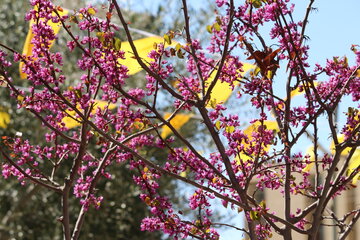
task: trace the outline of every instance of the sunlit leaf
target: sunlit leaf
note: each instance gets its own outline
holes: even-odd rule
[[[261,122],[260,121],[256,121],[256,122],[250,125],[243,131],[246,136],[247,134],[249,141],[249,142],[253,139],[252,134],[257,131],[259,126],[261,126]],[[268,120],[264,120],[263,123],[264,127],[266,127],[266,129],[271,130],[278,132],[279,130],[278,125],[276,121]],[[238,164],[239,164],[242,162],[240,161],[245,162],[251,159],[252,157],[253,156],[249,156],[243,153],[240,153],[240,156],[236,156],[236,158],[235,158]],[[269,145],[265,146],[264,145],[264,151],[269,151],[269,150],[271,146]],[[244,143],[244,146],[247,147],[249,146],[249,143]]]
[[[169,45],[171,45],[172,42],[170,36],[168,34],[164,34],[164,38],[165,42]]]
[[[351,174],[359,167],[360,163],[360,149],[357,149],[351,158],[349,164],[347,171],[347,175],[349,176]],[[341,152],[341,156],[344,157],[346,157],[351,149],[351,147],[347,147]],[[360,172],[354,176],[354,177],[352,181],[353,185],[354,183],[355,185],[360,177]],[[332,154],[335,154],[335,147],[334,142],[331,142],[330,148]],[[338,135],[338,139],[339,143],[341,143],[345,141],[344,135],[340,134],[342,135]]]
[[[226,132],[229,133],[233,133],[235,131],[235,127],[233,126],[227,126],[225,129]]]
[[[305,172],[309,172],[311,170],[315,163],[314,164],[315,159],[314,152],[314,148],[315,147],[311,146],[307,149],[306,153],[309,157],[310,163],[305,165],[307,166],[301,171]]]
[[[220,130],[221,126],[221,122],[219,121],[218,120],[215,124],[216,129],[219,130]]]
[[[263,200],[259,203],[259,207],[260,206],[264,209],[266,209],[266,204],[265,200]]]
[[[121,40],[118,38],[114,38],[114,46],[115,50],[119,51],[121,48]]]
[[[210,99],[207,105],[208,108],[214,108],[217,104],[221,103],[226,102],[231,95],[233,91],[229,83],[225,82],[217,81],[217,82],[212,90],[211,94]],[[255,65],[249,64],[247,63],[243,63],[242,70],[243,68],[243,74],[244,74],[251,70],[255,68]],[[217,71],[214,71],[211,75],[206,81],[206,89],[207,91],[209,85],[210,85],[216,75]]]
[[[104,43],[105,39],[104,37],[105,33],[103,32],[97,32],[96,35],[101,43]]]
[[[137,121],[133,123],[133,126],[138,130],[140,130],[144,129],[145,125],[142,121]]]
[[[260,0],[253,0],[251,1],[253,6],[256,8],[260,8],[262,5],[262,1]]]
[[[177,43],[175,47],[175,48],[177,51],[181,49],[182,47],[182,45],[178,43]]]
[[[255,221],[260,219],[260,215],[259,212],[255,211],[250,211],[250,216],[251,220]]]
[[[216,22],[216,24],[215,22],[213,26],[216,31],[220,31],[221,30],[221,26]]]
[[[96,12],[94,8],[88,8],[87,12],[91,15],[95,15]]]
[[[194,115],[190,114],[177,114],[170,120],[170,124],[177,130],[179,130],[185,123],[189,121],[189,119]],[[164,125],[162,128],[161,137],[164,138],[165,138],[171,134],[172,132],[170,128],[168,126]],[[169,118],[171,115],[171,113],[166,113],[164,116],[165,119]]]
[[[261,122],[260,121],[256,121],[256,122],[247,127],[244,131],[244,134],[251,136],[252,133],[256,131],[259,126],[261,126]],[[270,120],[264,120],[263,123],[264,126],[266,126],[266,129],[279,131],[279,129],[276,121]]]
[[[349,163],[347,174],[348,176],[354,172],[360,165],[360,149],[356,150],[351,159]],[[357,169],[357,174],[353,177],[352,184],[356,184],[360,177],[360,171],[358,170]]]
[[[356,71],[356,77],[360,78],[360,69]]]
[[[1,111],[0,112],[0,127],[5,129],[6,128],[10,121],[10,116],[7,112]]]
[[[181,59],[185,58],[184,57],[184,56],[181,50],[179,49],[177,52],[177,57]]]
[[[81,122],[79,118],[79,121],[78,121],[74,119],[76,115],[76,112],[74,111],[67,111],[67,115],[68,114],[71,116],[64,117],[62,120],[62,121],[65,125],[66,128],[70,129],[81,125]],[[116,108],[116,105],[114,104],[110,104],[106,101],[98,100],[95,103],[95,105],[92,111],[92,115],[93,114],[96,112],[97,108],[100,108],[102,110],[106,108],[104,107],[108,107],[109,110]]]
[[[295,89],[292,91],[291,90],[290,96],[293,97],[294,97],[301,94],[305,93],[304,87],[302,86],[303,87],[299,87]],[[314,81],[314,85],[315,87],[318,86],[319,83]],[[308,87],[310,87],[309,85]]]
[[[144,63],[148,65],[148,61],[149,62],[153,60],[147,56],[153,50],[155,45],[157,46],[158,44],[163,43],[163,39],[160,37],[155,36],[153,37],[149,37],[136,40],[133,41],[134,44],[136,48],[140,58],[142,59]],[[128,75],[133,75],[143,70],[143,69],[139,64],[137,60],[134,57],[133,51],[131,47],[129,42],[122,42],[121,45],[121,50],[124,51],[125,55],[124,54],[125,59],[119,59],[117,63],[127,66],[128,70]],[[171,45],[171,46],[175,46],[178,42],[173,41]]]
[[[29,21],[29,29],[24,45],[22,54],[28,56],[32,55],[32,51],[34,46],[31,42],[34,36],[34,35],[32,31],[32,27],[35,23],[33,19]],[[54,32],[56,36],[60,30],[61,26],[61,22],[55,23],[51,21],[46,22],[51,28]],[[24,62],[20,62],[19,66],[20,78],[24,80],[27,76],[22,70],[24,66]],[[69,14],[67,10],[63,9],[63,11],[58,11],[59,15],[62,16]],[[38,8],[37,5],[35,5],[34,8],[37,12]],[[53,45],[54,41],[51,41],[49,48]],[[56,16],[56,13],[52,13],[53,16]]]

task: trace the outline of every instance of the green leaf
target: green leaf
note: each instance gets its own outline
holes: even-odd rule
[[[138,130],[140,130],[144,129],[145,125],[144,123],[137,121],[133,123],[133,126]]]
[[[274,73],[270,70],[268,70],[266,74],[267,78],[270,79],[272,78],[273,74]]]
[[[235,131],[235,127],[233,126],[227,126],[226,128],[226,132],[229,133],[233,133]]]
[[[261,69],[257,66],[253,72],[253,76],[257,76],[260,72]]]
[[[253,7],[258,8],[260,8],[262,5],[262,1],[260,0],[252,0],[252,3]]]
[[[266,203],[263,199],[263,201],[261,201],[259,205],[264,209],[266,208]]]
[[[181,50],[178,50],[177,53],[177,57],[181,59],[185,58],[184,57],[184,56]]]
[[[219,121],[218,120],[215,124],[216,129],[219,130],[220,130],[221,126],[221,122]]]
[[[119,51],[121,48],[121,40],[118,38],[114,38],[114,46],[115,50]]]
[[[213,26],[216,31],[220,31],[221,30],[221,26],[216,22]]]
[[[97,32],[96,35],[101,43],[104,43],[105,40],[104,35],[106,33],[102,32]]]
[[[216,18],[216,22],[220,25],[222,25],[222,22],[220,17],[218,15]]]
[[[77,98],[81,98],[82,97],[82,93],[81,90],[74,90],[74,92],[77,97]]]
[[[169,45],[171,45],[172,41],[171,42],[171,37],[169,35],[165,34],[164,33],[164,38],[165,42]]]
[[[177,43],[175,47],[176,51],[179,51],[182,47],[182,45],[178,43]]]
[[[6,112],[4,112],[0,111],[0,127],[5,129],[9,123],[10,121],[10,115]]]
[[[206,27],[207,31],[211,34],[212,32],[213,34],[212,27],[211,25],[207,25]]]
[[[86,11],[91,15],[95,15],[96,12],[94,8],[90,8]]]
[[[251,220],[255,221],[260,219],[260,215],[259,212],[255,211],[250,211],[250,216]]]
[[[216,107],[217,103],[217,102],[216,98],[211,98],[210,101],[209,106],[210,104],[211,108],[215,109],[214,108]]]

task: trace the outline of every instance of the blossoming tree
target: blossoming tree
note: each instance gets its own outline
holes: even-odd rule
[[[183,30],[167,32],[145,59],[136,47],[120,5],[114,0],[109,1],[105,19],[96,18],[97,10],[91,5],[72,14],[65,14],[63,9],[47,0],[30,0],[34,7],[25,18],[34,22],[31,55],[22,55],[1,43],[0,60],[1,81],[18,101],[18,107],[26,109],[47,128],[46,145],[39,145],[17,136],[3,136],[1,145],[2,174],[5,178],[17,177],[22,184],[36,184],[58,193],[63,213],[57,220],[62,224],[64,239],[78,239],[88,209],[93,206],[101,211],[102,193],[96,188],[99,181],[110,181],[112,165],[129,164],[134,174],[134,181],[142,190],[140,197],[150,209],[152,215],[142,220],[141,229],[151,231],[160,230],[174,238],[219,239],[217,227],[221,225],[235,228],[248,239],[267,239],[274,233],[291,240],[294,233],[306,235],[310,239],[316,239],[325,219],[332,219],[341,239],[345,239],[360,216],[360,209],[354,209],[343,216],[337,216],[329,207],[334,199],[354,186],[359,172],[358,148],[360,144],[359,79],[360,52],[354,44],[356,63],[352,67],[346,58],[334,58],[312,69],[308,62],[309,48],[306,44],[306,28],[314,0],[310,1],[303,20],[297,22],[292,15],[294,6],[287,0],[248,0],[236,7],[233,0],[217,0],[218,11],[213,24],[206,27],[211,39],[206,46],[192,38],[190,18],[186,0],[182,1],[182,12],[185,22]],[[83,53],[76,66],[85,73],[76,81],[69,81],[62,73],[62,52],[53,52],[49,49],[56,37],[52,24],[60,24],[70,38],[67,51],[79,50]],[[158,180],[164,176],[169,176],[190,186],[194,191],[187,203],[194,214],[185,214],[183,209],[177,209],[166,196],[160,194]],[[185,137],[174,120],[183,115],[194,116],[194,121],[205,128],[212,147],[203,152],[198,150],[198,142]],[[213,94],[218,87],[227,91],[237,89],[237,101],[249,98],[249,105],[257,111],[249,123],[233,109],[227,109],[223,97]],[[222,200],[223,206],[233,209],[235,213],[245,213],[245,227],[241,228],[225,223],[212,222],[214,199]],[[129,88],[128,74],[130,66],[125,64],[126,58],[133,59],[146,73],[146,87]],[[273,212],[263,199],[256,198],[254,193],[266,189],[282,192],[283,212]],[[27,91],[16,86],[6,72],[12,61],[23,63],[22,70],[31,86]],[[335,115],[339,102],[349,95],[358,106],[345,113],[347,120],[344,126],[338,126]],[[112,23],[113,18],[119,18],[132,51],[126,53],[122,50],[121,41],[116,36],[120,27]],[[318,139],[320,124],[327,127],[333,144],[328,150],[323,150]],[[142,153],[146,148],[161,148],[167,155],[166,163]],[[307,137],[313,138],[311,154],[296,150],[298,142]],[[292,200],[298,195],[309,199],[307,207],[297,209]],[[79,213],[73,213],[68,200],[77,197],[82,207]],[[172,103],[172,114],[164,114],[160,103],[166,99]],[[175,65],[182,62],[186,65],[187,73],[177,73]],[[64,163],[72,163],[66,176],[58,174],[58,169],[68,166]],[[304,103],[293,102],[292,96],[303,92]],[[272,25],[269,37],[265,37],[262,28],[265,23]],[[256,67],[245,75],[245,63],[251,61]],[[71,30],[76,26],[85,33],[80,36],[74,35]],[[63,119],[70,119],[78,126],[70,129]],[[182,143],[182,147],[175,147],[174,140]],[[318,122],[321,116],[326,116],[326,122]],[[283,87],[274,87],[278,81]],[[162,133],[170,130],[171,136]]]

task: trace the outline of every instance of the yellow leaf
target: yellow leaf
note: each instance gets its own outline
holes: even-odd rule
[[[4,112],[0,111],[0,127],[6,129],[6,128],[10,121],[10,115],[6,112]]]
[[[217,104],[226,102],[232,93],[232,89],[229,83],[225,82],[217,81],[213,89],[212,90],[210,98],[206,107],[209,108],[214,108]],[[243,71],[243,75],[244,74],[252,69],[253,69],[257,66],[251,64],[245,63],[244,62],[242,67]],[[214,71],[206,81],[206,91],[216,75],[217,71]]]
[[[302,86],[302,91],[300,91],[300,87],[299,87],[297,88],[290,93],[291,98],[298,95],[305,93],[305,91]],[[314,85],[315,87],[318,86],[318,82],[315,82],[314,80]]]
[[[2,87],[6,87],[7,85],[6,81],[5,80],[4,76],[0,75],[0,86]]]
[[[32,25],[36,24],[35,23],[34,20],[30,20],[29,25],[29,29],[24,45],[22,54],[28,56],[32,55],[33,44],[31,42],[34,36],[33,32],[32,31]],[[61,26],[61,22],[55,23],[51,21],[48,21],[47,24],[51,27],[54,32],[55,35],[57,35],[60,30]],[[19,67],[20,77],[21,79],[25,79],[27,76],[27,74],[23,73],[22,70],[24,66],[24,62],[20,62]],[[68,11],[64,9],[62,11],[58,11],[59,15],[62,16],[67,15],[68,13]],[[38,9],[37,5],[33,8],[37,11]],[[52,41],[49,47],[50,49],[53,44],[53,41]],[[53,12],[52,15],[55,16],[57,15]]]
[[[144,61],[144,63],[148,65],[147,62],[149,62],[153,60],[148,57],[148,55],[153,49],[155,44],[163,43],[163,39],[159,37],[153,36],[155,37],[149,37],[137,40],[134,40],[133,42],[136,48],[140,58]],[[121,50],[125,52],[125,59],[119,59],[117,63],[127,66],[128,70],[128,75],[133,75],[143,70],[142,68],[134,57],[134,55],[131,47],[129,43],[130,42],[122,42],[121,46]],[[171,46],[175,46],[178,42],[173,41],[171,45]]]
[[[62,119],[63,124],[64,123],[66,128],[70,129],[81,125],[81,122],[80,122],[79,122],[68,116]],[[75,111],[66,111],[66,113],[73,117],[75,117]],[[80,121],[80,119],[78,120]]]
[[[81,125],[81,119],[78,120],[80,121],[77,121],[72,118],[73,116],[74,118],[76,114],[75,111],[65,111],[72,117],[70,117],[68,116],[63,118],[62,121],[65,125],[66,128],[70,129]],[[109,110],[113,109],[117,106],[114,104],[110,104],[106,101],[98,100],[96,100],[95,104],[92,110],[92,114],[94,114],[96,112],[97,108],[104,109],[107,105]],[[80,109],[79,107],[78,109]]]
[[[260,121],[256,121],[256,122],[247,127],[243,132],[244,132],[244,134],[248,136],[250,142],[252,139],[252,133],[257,131],[258,127],[261,126],[261,122]],[[267,127],[265,128],[269,130],[279,131],[279,129],[276,121],[268,120],[264,120],[262,124]],[[240,159],[244,162],[245,162],[252,158],[246,154],[240,153],[240,157],[238,156],[235,158],[238,164],[240,164]],[[264,151],[268,151],[270,148],[270,146],[269,145],[264,148]],[[246,148],[247,147],[250,146],[249,145],[244,143]]]
[[[257,66],[255,66],[254,70],[250,71],[250,76],[253,77],[257,76],[260,72],[262,70]]]
[[[309,172],[311,170],[315,163],[314,164],[315,159],[314,152],[314,148],[315,147],[311,146],[307,149],[306,154],[306,155],[310,155],[309,156],[310,163],[306,165],[306,167],[301,171],[305,172]]]
[[[227,126],[225,129],[226,132],[229,133],[233,133],[235,131],[235,127],[233,126]]]
[[[359,167],[360,163],[360,149],[356,150],[351,159],[349,163],[348,170],[347,174],[349,175],[351,174]],[[360,171],[358,171],[358,173],[353,177],[352,184],[354,184],[355,185],[360,177]]]
[[[183,59],[184,57],[184,55],[181,50],[178,50],[176,53],[178,58]]]
[[[109,102],[101,100],[96,100],[95,103],[92,113],[95,113],[97,108],[104,109],[107,105],[108,107],[108,109],[111,110],[117,107],[115,106],[117,105],[110,103],[109,105]]]
[[[24,96],[19,95],[18,94],[17,99],[19,102],[20,103],[22,103],[25,98],[24,97]]]
[[[247,127],[244,131],[244,134],[248,135],[251,139],[251,134],[256,131],[259,126],[261,126],[261,122],[260,121],[256,121],[256,122]],[[264,120],[263,123],[263,125],[265,125],[267,129],[272,130],[280,131],[279,130],[279,129],[276,121],[268,120]]]
[[[216,31],[220,31],[221,29],[221,25],[220,27],[219,23],[216,22],[216,24],[215,22],[213,26]]]
[[[360,164],[360,149],[357,149],[350,160],[348,168],[347,175],[350,175]],[[348,147],[341,152],[341,156],[346,157],[351,149],[352,148]],[[356,184],[358,179],[360,178],[360,172],[353,177],[352,184]],[[332,140],[330,147],[331,153],[334,154],[335,152],[335,146],[333,141]],[[343,141],[345,140],[343,134],[339,134],[341,135],[338,135],[338,139],[339,143],[345,142]]]
[[[266,75],[267,77],[267,79],[271,79],[273,75],[273,72],[270,70],[268,70]]]
[[[360,75],[360,70],[359,68],[356,72],[356,77],[358,77],[359,79]]]
[[[169,35],[165,34],[164,33],[164,38],[165,42],[169,45],[171,45],[172,41],[171,42],[171,37]]]
[[[220,130],[221,126],[221,122],[219,121],[218,120],[215,124],[216,129],[219,130]]]
[[[135,121],[132,126],[134,126],[137,130],[141,130],[144,129],[145,125],[143,122],[139,121]]]
[[[96,12],[94,8],[90,8],[86,11],[91,15],[95,15]]]
[[[121,40],[119,38],[115,38],[114,41],[114,46],[115,50],[119,51],[121,48]]]
[[[346,148],[341,152],[341,156],[346,156],[349,152],[351,149],[352,148],[348,147]],[[338,138],[338,142],[341,143],[345,141],[344,136],[343,134],[340,134],[336,137]],[[335,153],[335,146],[333,140],[330,145],[330,149],[332,155],[333,154]]]
[[[241,164],[241,162],[242,160],[242,162],[246,162],[251,159],[251,157],[245,154],[241,153],[240,152],[240,156],[236,156],[235,161],[236,159],[237,164]],[[240,158],[241,160],[240,162]]]
[[[175,47],[176,51],[180,50],[182,47],[182,45],[178,43],[177,43]]]
[[[177,130],[179,130],[185,123],[189,121],[189,119],[194,115],[190,114],[177,114],[170,120],[170,124]],[[165,138],[172,133],[171,129],[167,126],[165,124],[162,128],[161,138]],[[166,113],[164,116],[165,119],[169,118],[171,114],[170,113]]]

